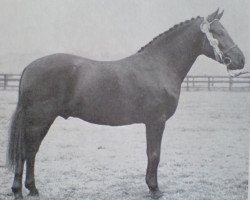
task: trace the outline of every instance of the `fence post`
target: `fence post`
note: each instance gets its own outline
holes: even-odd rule
[[[208,91],[210,91],[210,76],[208,76]]]
[[[2,75],[4,76],[4,90],[8,89],[7,88],[7,83],[8,85],[7,80],[8,82],[7,78],[7,74]]]
[[[187,91],[189,91],[189,77],[187,75]]]
[[[233,82],[233,78],[231,77],[229,77],[229,91],[233,90],[232,89]]]
[[[248,88],[250,92],[250,78],[249,80],[249,88]]]

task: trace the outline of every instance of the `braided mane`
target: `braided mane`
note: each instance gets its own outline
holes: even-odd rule
[[[158,39],[162,36],[166,36],[171,34],[172,33],[177,30],[184,25],[186,25],[192,22],[197,19],[202,18],[199,16],[195,17],[197,18],[192,18],[189,20],[187,20],[178,24],[175,25],[166,31],[153,38],[154,39],[149,42],[149,43],[142,47],[141,48],[137,53],[138,53],[142,52],[145,48],[152,44],[152,43]]]

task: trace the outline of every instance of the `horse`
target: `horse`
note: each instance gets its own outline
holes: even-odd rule
[[[29,191],[31,196],[40,195],[35,184],[34,172],[35,158],[41,143],[55,119],[59,116],[65,118],[72,117],[79,118],[88,122],[96,124],[113,126],[128,125],[138,123],[144,124],[146,128],[146,142],[147,148],[146,152],[148,160],[146,175],[146,183],[153,198],[160,198],[163,194],[158,187],[157,170],[160,159],[162,137],[166,122],[175,112],[177,107],[181,89],[181,85],[185,77],[198,56],[204,55],[226,66],[228,70],[243,69],[245,61],[243,53],[233,41],[226,30],[220,22],[223,12],[218,9],[206,17],[196,17],[176,25],[158,36],[134,54],[125,58],[114,61],[97,61],[69,54],[53,54],[35,60],[24,69],[20,79],[18,101],[11,123],[9,134],[9,141],[7,153],[7,165],[14,173],[14,178],[12,189],[15,199],[22,199],[22,179],[24,164],[26,162],[26,173],[25,186]]]

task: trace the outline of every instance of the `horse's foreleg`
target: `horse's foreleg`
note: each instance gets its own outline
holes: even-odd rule
[[[146,177],[146,182],[149,188],[152,195],[157,198],[161,196],[162,196],[162,194],[159,189],[157,179],[157,172],[158,166],[160,159],[161,144],[162,136],[164,130],[165,124],[165,122],[159,122],[157,123],[150,123],[146,124],[146,129],[147,145],[147,149],[148,163]]]

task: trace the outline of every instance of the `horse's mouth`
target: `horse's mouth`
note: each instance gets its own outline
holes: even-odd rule
[[[227,68],[227,70],[231,70],[232,71],[237,70],[241,70],[244,68],[242,66],[228,65]]]
[[[250,73],[249,71],[246,71],[242,70],[242,67],[237,69],[233,68],[231,70],[231,68],[227,66],[227,71],[229,76],[232,77],[237,77],[241,75]]]
[[[228,64],[224,64],[227,66],[227,70],[240,70],[244,68],[244,65],[238,65],[232,61]]]
[[[245,71],[243,70],[244,66],[244,64],[240,65],[236,65],[235,63],[231,61],[227,66],[226,64],[227,68],[227,71],[229,76],[232,77],[236,77],[241,75],[244,74],[250,73],[249,71]]]

